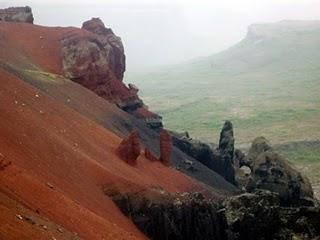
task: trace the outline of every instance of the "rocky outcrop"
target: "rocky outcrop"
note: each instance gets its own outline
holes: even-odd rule
[[[281,205],[286,206],[313,205],[313,193],[311,185],[306,177],[303,176],[289,164],[288,160],[274,151],[269,142],[264,137],[259,137],[254,140],[249,151],[248,157],[251,163],[252,173],[252,178],[248,187],[250,191],[253,189],[265,189],[279,194],[281,202]]]
[[[111,198],[125,215],[132,220],[135,225],[145,234],[151,239],[184,240],[214,239],[219,240],[246,240],[250,239],[261,240],[269,240],[308,239],[318,239],[320,235],[320,230],[319,228],[320,220],[319,216],[320,212],[320,207],[301,207],[291,208],[281,207],[279,195],[265,190],[261,190],[230,197],[219,203],[207,198],[200,193],[170,194],[162,190],[158,192],[148,193],[121,193],[113,189],[114,190],[104,190],[107,195]]]
[[[63,39],[61,43],[62,45],[63,69],[65,76],[74,81],[93,91],[98,95],[114,103],[118,104],[121,108],[125,108],[129,106],[133,108],[143,106],[142,102],[137,95],[137,91],[129,88],[122,82],[123,74],[125,70],[125,58],[123,46],[120,38],[115,35],[111,29],[105,27],[102,21],[98,18],[94,18],[89,21],[83,23],[82,29],[86,30],[87,34],[77,35],[72,35]]]
[[[222,240],[226,239],[224,230],[225,230],[224,218],[220,216],[218,205],[210,200],[205,200],[203,196],[199,193],[177,195],[173,195],[163,192],[162,196],[149,198],[137,195],[138,194],[113,194],[112,199],[124,214],[129,217],[142,232],[151,239],[158,240],[190,240],[209,239]]]
[[[97,38],[104,47],[104,50],[108,50],[106,49],[109,48],[109,52],[105,55],[109,57],[108,66],[111,70],[117,79],[121,79],[122,80],[124,72],[126,67],[125,63],[125,59],[124,48],[121,39],[113,33],[113,32],[110,28],[106,28],[103,22],[98,18],[92,18],[92,19],[83,23],[82,28],[97,35]]]
[[[160,159],[159,159],[164,165],[169,166],[171,161],[172,145],[172,138],[169,132],[164,129],[161,129],[160,136]]]
[[[121,39],[112,32],[111,28],[106,28],[103,22],[98,18],[92,18],[91,20],[84,22],[82,28],[85,32],[82,34],[71,34],[67,37],[61,40],[62,50],[62,63],[64,75],[68,78],[78,83],[91,90],[103,98],[115,104],[120,108],[141,119],[149,126],[153,128],[158,128],[162,127],[162,120],[160,116],[149,111],[142,101],[138,96],[138,88],[131,83],[128,88],[123,82],[123,78],[126,67],[124,49]]]
[[[216,149],[212,148],[209,144],[193,139],[189,137],[183,136],[182,137],[174,133],[173,138],[173,142],[174,146],[178,148],[185,153],[193,158],[197,160],[209,168],[223,176],[223,172],[222,163],[220,155],[220,152]]]
[[[219,146],[212,144],[205,143],[198,140],[191,139],[188,134],[179,134],[172,131],[173,137],[173,142],[176,147],[190,156],[194,158],[209,168],[225,178],[226,180],[235,185],[236,185],[235,175],[234,158],[234,143],[232,123],[228,121],[224,125],[221,134]],[[242,160],[245,161],[245,159]]]
[[[26,6],[27,7],[12,7],[4,9],[0,9],[0,23],[1,21],[14,22],[22,22],[29,23],[33,24],[34,19],[33,16],[32,11],[30,7]]]
[[[236,185],[235,176],[234,161],[234,142],[233,127],[231,122],[227,120],[224,124],[224,125],[220,134],[219,146],[219,150],[221,155],[223,167],[223,171],[225,179],[231,183]]]
[[[281,201],[278,194],[263,190],[252,193],[247,193],[229,198],[223,202],[227,226],[228,239],[237,240],[257,239],[270,240],[279,239],[277,240],[300,239],[318,239],[320,234],[319,225],[320,221],[319,217],[320,211],[320,207],[305,207],[289,208],[281,207]]]
[[[235,149],[234,156],[234,165],[236,169],[240,168],[244,166],[245,166],[250,168],[250,162],[248,158],[244,152],[243,152],[239,149]]]
[[[254,193],[247,193],[232,197],[224,201],[223,205],[225,210],[225,214],[227,221],[229,238],[237,240],[240,239],[278,239],[279,232],[279,228],[281,221],[279,213],[279,199],[277,194],[265,191]],[[279,238],[282,239],[291,239],[289,238]]]
[[[117,149],[117,153],[121,159],[125,161],[129,164],[131,165],[135,165],[138,157],[139,157],[141,150],[140,146],[139,135],[137,131],[133,131],[128,137],[128,138],[122,140],[122,141]]]

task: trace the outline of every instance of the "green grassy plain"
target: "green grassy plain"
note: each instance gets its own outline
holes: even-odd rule
[[[224,121],[228,119],[233,122],[237,147],[248,148],[251,142],[255,137],[264,136],[274,144],[298,141],[320,140],[320,22],[287,21],[274,24],[266,24],[255,26],[245,39],[223,52],[186,63],[140,73],[128,73],[126,81],[135,83],[141,89],[140,94],[149,107],[163,116],[165,127],[178,131],[188,131],[192,137],[211,142],[218,142],[219,134]],[[281,152],[301,171],[309,177],[316,195],[320,200],[320,145],[312,148],[302,146]]]
[[[256,30],[256,36],[247,37],[236,45],[221,53],[182,64],[163,68],[143,73],[128,73],[126,81],[135,83],[141,89],[140,94],[149,107],[163,116],[165,127],[179,131],[188,131],[193,137],[208,141],[217,142],[220,129],[224,121],[228,119],[234,123],[237,145],[248,145],[255,137],[263,135],[273,143],[280,143],[292,141],[319,139],[320,133],[320,28],[299,27],[295,28],[294,23],[284,23],[267,26],[263,25]],[[283,30],[286,24],[291,24],[290,31]]]

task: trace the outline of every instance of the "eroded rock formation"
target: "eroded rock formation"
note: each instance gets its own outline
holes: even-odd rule
[[[161,129],[160,136],[160,159],[159,159],[164,165],[169,166],[170,164],[172,149],[172,138],[170,134],[167,130],[163,129]]]
[[[108,65],[117,79],[122,80],[124,72],[126,67],[125,63],[125,59],[124,48],[121,39],[113,33],[113,32],[110,28],[106,28],[103,22],[98,18],[92,18],[92,19],[83,23],[82,28],[97,35],[97,38],[104,47],[105,52],[109,48],[108,56],[109,58]]]
[[[287,159],[275,152],[268,141],[263,137],[259,137],[254,140],[248,154],[250,160],[252,165],[252,179],[249,185],[250,190],[255,189],[265,189],[279,194],[282,206],[311,205],[313,204],[313,191],[310,183],[308,179],[300,174],[300,173],[291,166]]]
[[[235,174],[234,157],[234,142],[233,131],[231,122],[227,121],[224,125],[221,134],[220,142],[219,146],[212,144],[205,143],[198,140],[191,139],[190,136],[178,134],[179,133],[172,132],[173,136],[173,141],[174,145],[187,154],[197,160],[222,176],[228,181],[236,186]]]
[[[235,178],[234,159],[234,142],[233,127],[231,122],[227,120],[224,124],[224,125],[220,134],[219,146],[219,150],[222,158],[223,164],[223,171],[225,179],[230,182],[234,184],[236,184]]]
[[[131,165],[135,165],[138,157],[139,157],[141,150],[140,146],[139,135],[137,131],[133,131],[126,139],[123,139],[119,146],[117,150],[117,152],[120,158],[127,162],[127,163]]]
[[[81,28],[89,32],[87,34],[70,36],[62,40],[63,71],[66,76],[67,77],[77,82],[93,91],[100,96],[108,100],[117,104],[123,108],[130,106],[133,107],[140,107],[143,105],[141,100],[137,97],[137,91],[129,89],[122,81],[124,70],[125,72],[125,58],[123,46],[120,38],[115,35],[111,29],[105,27],[102,21],[98,18],[94,18],[84,23]]]
[[[160,116],[149,111],[138,96],[138,88],[132,84],[127,87],[123,82],[123,76],[126,68],[125,61],[124,47],[120,38],[114,34],[110,28],[106,28],[103,22],[98,18],[94,18],[83,23],[82,29],[86,31],[82,34],[71,35],[61,40],[62,50],[62,62],[64,75],[68,78],[80,84],[96,93],[98,95],[111,102],[116,104],[120,108],[145,121],[147,125],[158,128],[162,126],[162,120]]]
[[[4,9],[0,9],[0,23],[1,21],[14,22],[22,22],[29,23],[33,24],[34,19],[33,16],[32,11],[30,7],[26,6],[27,7],[12,7]]]

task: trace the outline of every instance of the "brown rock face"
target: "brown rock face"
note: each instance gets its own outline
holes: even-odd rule
[[[4,9],[0,9],[0,21],[15,22],[24,22],[33,24],[34,19],[33,16],[32,11],[30,7],[26,6],[27,7],[12,7]]]
[[[136,163],[136,161],[140,154],[141,148],[140,149],[139,135],[137,131],[133,131],[128,137],[129,138],[123,139],[123,140],[120,144],[117,150],[117,152],[120,158],[127,162],[127,163],[131,165],[135,165]]]
[[[161,129],[160,136],[160,160],[164,165],[169,166],[170,164],[171,155],[172,149],[172,138],[168,131]]]
[[[97,35],[99,40],[105,47],[110,45],[111,46],[109,56],[110,54],[109,65],[109,66],[112,70],[114,74],[117,79],[122,79],[125,71],[125,59],[124,48],[121,40],[120,37],[116,36],[110,28],[106,28],[103,22],[98,18],[92,18],[92,19],[83,23],[82,28]]]
[[[135,89],[129,88],[122,82],[123,75],[125,70],[125,58],[123,46],[120,38],[115,35],[111,29],[105,27],[102,21],[98,18],[94,18],[89,21],[83,23],[82,29],[87,31],[80,35],[71,35],[61,40],[62,48],[62,63],[65,76],[74,81],[93,91],[98,95],[116,104],[123,109],[130,108],[135,109],[144,105],[139,98]]]
[[[142,119],[150,128],[158,128],[162,127],[162,122],[161,117],[147,110],[147,108],[138,96],[138,88],[130,83],[128,88],[122,81],[126,67],[125,62],[126,58],[124,52],[124,48],[121,39],[112,32],[111,28],[106,28],[103,22],[98,18],[92,18],[91,20],[84,22],[82,28],[84,31],[80,34],[70,34],[61,40],[62,50],[62,67],[64,75],[68,78],[91,90],[101,97],[115,104],[120,108],[137,117]],[[146,111],[149,115],[145,116]],[[152,113],[153,117],[148,116]]]
[[[148,160],[153,161],[158,161],[157,157],[147,148],[145,148],[145,153],[144,151],[145,155],[145,156]]]

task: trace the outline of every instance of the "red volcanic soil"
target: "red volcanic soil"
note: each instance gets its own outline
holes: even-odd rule
[[[124,216],[111,200],[102,191],[109,188],[117,188],[122,191],[152,191],[152,189],[162,189],[172,193],[190,191],[203,191],[201,185],[182,174],[157,162],[151,162],[142,155],[138,158],[137,165],[133,167],[127,164],[117,156],[116,150],[122,139],[101,126],[49,97],[40,91],[7,72],[0,70],[0,131],[0,158],[5,162],[12,162],[6,168],[0,171],[0,192],[24,206],[37,217],[47,219],[52,225],[57,224],[67,229],[65,239],[72,239],[68,232],[74,232],[82,239],[145,239],[144,235],[140,233],[129,219]],[[9,206],[4,205],[0,201],[2,210],[0,214],[1,231],[5,233],[10,232],[10,228],[22,228],[15,235],[16,239],[25,239],[22,229],[27,228],[26,221],[13,219],[17,213]],[[32,225],[28,231],[36,237],[31,239],[41,239],[42,230]],[[9,236],[4,239],[15,239]]]
[[[43,71],[63,75],[62,58],[62,49],[61,41],[65,39],[88,39],[95,38],[95,34],[86,30],[73,27],[47,27],[25,23],[5,22],[0,22],[0,63],[2,58],[6,63],[10,63],[17,67],[29,69],[40,69]],[[108,77],[111,79],[90,79],[90,81],[83,82],[82,85],[90,89],[100,96],[101,96],[110,101],[117,103],[123,101],[133,101],[138,98],[136,92],[128,89],[121,79],[117,79],[114,77]],[[99,83],[101,86],[101,80],[109,83],[101,89],[99,87]]]
[[[93,33],[72,27],[46,27],[25,23],[5,22],[1,22],[0,29],[1,34],[0,37],[0,58],[19,66],[30,67],[38,67],[51,73],[62,74],[61,46],[60,42],[64,37],[76,35],[81,36],[91,36]]]
[[[81,239],[80,237],[62,227],[47,219],[42,218],[39,214],[29,209],[28,209],[18,202],[10,198],[4,194],[0,192],[0,239],[10,240],[25,239],[60,239],[64,240],[71,239],[76,240]]]

